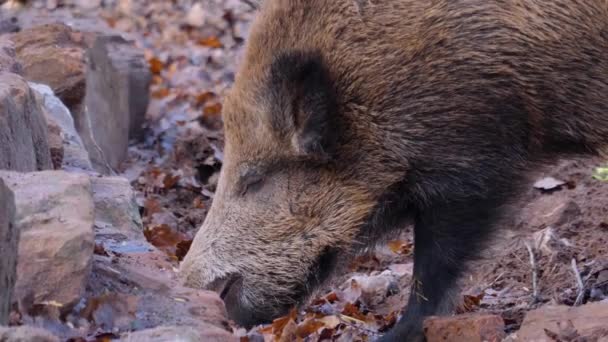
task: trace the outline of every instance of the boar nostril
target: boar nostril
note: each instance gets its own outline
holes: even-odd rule
[[[218,293],[221,299],[224,300],[230,289],[230,288],[242,277],[236,274],[232,274],[227,276],[216,279],[207,285],[205,289]]]

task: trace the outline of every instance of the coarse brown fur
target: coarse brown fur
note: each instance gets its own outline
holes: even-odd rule
[[[246,54],[223,112],[226,135],[225,159],[212,208],[180,270],[187,285],[221,290],[231,317],[246,326],[270,320],[300,302],[352,253],[402,226],[400,222],[411,218],[415,224],[415,278],[409,303],[401,322],[386,336],[386,340],[420,340],[422,317],[443,312],[450,291],[468,260],[478,255],[506,204],[513,199],[528,170],[539,162],[572,153],[600,153],[608,143],[608,0],[267,0],[261,7],[250,34]]]

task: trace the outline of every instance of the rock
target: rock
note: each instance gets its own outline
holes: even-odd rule
[[[87,46],[87,39],[92,39],[89,34],[85,34],[75,31],[65,24],[55,23],[30,28],[14,34],[10,37],[14,42],[18,60],[22,65],[25,78],[30,81],[49,85],[57,95],[68,107],[73,109],[82,102],[85,92],[85,77],[84,73],[85,67],[85,50]]]
[[[34,91],[42,106],[50,132],[54,131],[54,127],[60,127],[61,147],[54,145],[58,144],[50,137],[51,155],[53,155],[53,149],[62,149],[63,153],[61,168],[68,170],[79,170],[92,171],[93,169],[88,153],[82,140],[76,129],[74,120],[69,110],[53,92],[49,86],[30,82],[29,85]]]
[[[126,238],[134,239],[139,238],[143,239],[143,223],[139,211],[139,207],[135,199],[135,194],[128,180],[121,177],[92,177],[91,182],[95,207],[95,225],[97,235],[114,235],[118,234]]]
[[[554,341],[554,339],[550,338],[546,331],[559,335],[568,334],[573,334],[583,338],[600,338],[599,341],[608,341],[608,302],[597,302],[578,307],[558,306],[545,306],[527,313],[520,329],[515,335],[515,340],[520,341]]]
[[[22,77],[14,73],[0,72],[0,169],[20,171],[30,171],[52,169],[52,164],[48,141],[48,130],[41,109],[28,85]]]
[[[7,17],[2,17],[0,14],[0,34],[11,33],[18,32],[20,29],[17,18],[13,16]]]
[[[88,175],[69,173],[62,171],[45,171],[32,173],[0,172],[7,185],[15,193],[16,209],[16,225],[20,232],[17,274],[17,281],[14,294],[22,312],[28,312],[32,305],[45,304],[68,309],[80,300],[85,290],[85,285],[91,269],[94,246],[93,222],[94,216],[94,206],[91,194],[91,187]]]
[[[23,70],[21,64],[18,63],[16,59],[16,54],[14,46],[14,43],[4,36],[0,36],[0,72],[8,72],[12,73],[21,74]]]
[[[459,342],[500,342],[505,336],[504,327],[504,321],[500,316],[484,314],[464,314],[464,315],[441,317],[431,317],[425,320],[424,325],[424,331],[426,336],[427,342],[450,341]]]
[[[51,118],[48,117],[48,114],[45,114],[47,121],[48,130],[49,136],[48,140],[51,157],[53,168],[57,170],[62,168],[63,161],[64,157],[64,151],[63,144],[62,131],[58,124]]]
[[[195,329],[191,327],[181,326],[163,326],[151,329],[125,334],[122,337],[121,341],[130,342],[160,342],[171,341],[190,342],[207,341],[211,342],[238,341],[238,338],[224,330],[210,325],[205,325],[205,329]]]
[[[49,332],[42,329],[29,326],[20,326],[18,327],[0,327],[0,341],[5,342],[59,342],[60,340]]]
[[[12,191],[6,187],[2,179],[0,179],[0,290],[0,319],[0,325],[8,324],[8,317],[9,315],[13,289],[15,284],[16,276],[17,252],[19,236],[19,232],[15,225],[15,208],[14,197]]]
[[[90,144],[94,142],[96,146],[87,146],[94,164],[99,171],[99,165],[103,168],[106,164],[115,169],[119,167],[126,157],[129,138],[139,138],[142,132],[142,128],[149,100],[149,88],[151,77],[148,65],[143,56],[143,52],[120,36],[99,36],[95,41],[93,47],[88,51],[87,76],[87,95],[85,100],[87,112],[88,126],[93,141],[88,141],[85,137],[85,144]],[[101,150],[101,156],[91,152],[95,147]]]

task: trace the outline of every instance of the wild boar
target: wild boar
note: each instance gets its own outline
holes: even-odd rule
[[[214,202],[179,271],[186,285],[217,290],[225,300],[230,317],[244,326],[270,321],[300,303],[354,254],[400,229],[410,219],[414,224],[414,277],[409,303],[399,324],[383,338],[402,341],[422,340],[421,323],[426,316],[449,311],[450,293],[468,261],[479,255],[508,204],[512,203],[521,185],[528,184],[526,174],[544,162],[572,154],[600,154],[608,144],[608,0],[268,0],[262,3],[248,38],[245,56],[224,107],[225,157]]]

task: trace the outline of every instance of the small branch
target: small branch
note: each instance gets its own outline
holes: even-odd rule
[[[579,290],[577,297],[575,301],[574,306],[578,306],[581,304],[584,297],[585,289],[584,283],[579,272],[575,258],[572,258],[571,263],[571,265]]]
[[[537,266],[533,249],[528,241],[527,242],[526,240],[525,245],[528,251],[530,259],[530,263],[532,268],[532,279],[533,295],[533,299],[535,303],[538,302],[539,298],[538,291],[538,277]]]

